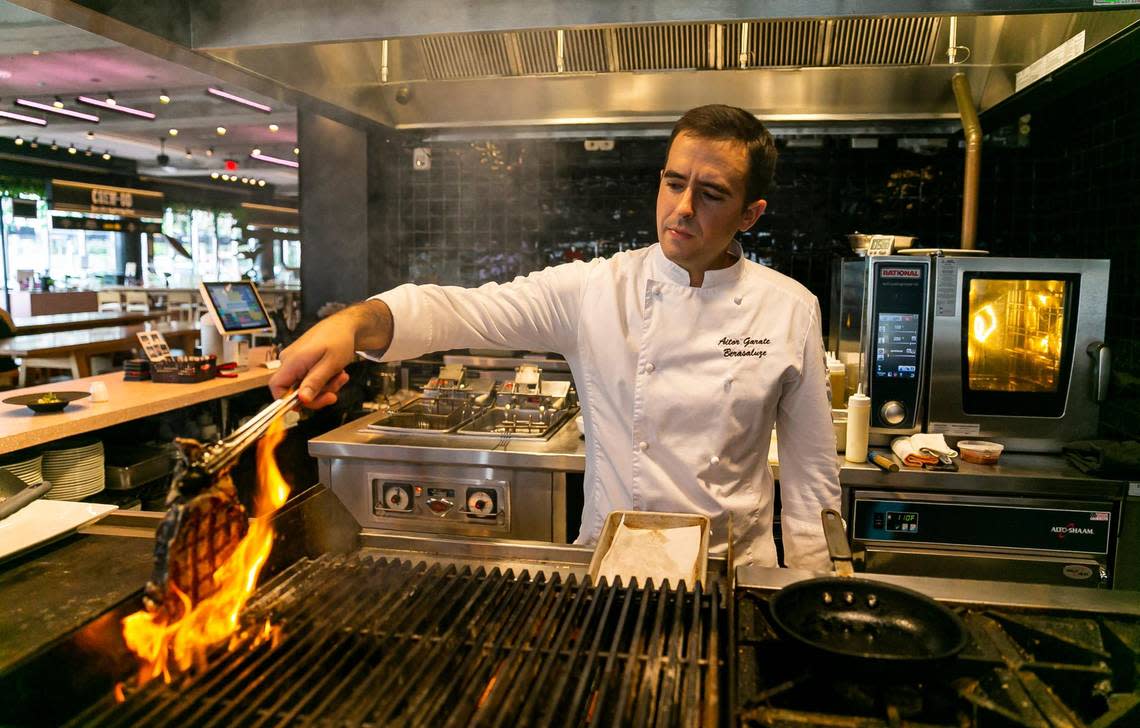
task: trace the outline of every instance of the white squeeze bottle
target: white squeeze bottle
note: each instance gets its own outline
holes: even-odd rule
[[[848,462],[859,463],[865,463],[867,459],[870,410],[870,398],[864,394],[860,383],[856,393],[849,397],[847,403],[848,420],[847,424],[845,458]]]

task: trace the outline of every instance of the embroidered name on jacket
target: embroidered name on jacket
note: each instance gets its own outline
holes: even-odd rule
[[[722,337],[717,344],[722,349],[723,357],[727,358],[742,357],[764,358],[767,354],[767,349],[759,348],[771,345],[771,340],[767,338],[759,339],[748,337],[739,338],[727,337]]]

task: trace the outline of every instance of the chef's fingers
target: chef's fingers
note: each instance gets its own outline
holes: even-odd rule
[[[316,395],[308,406],[313,409],[319,409],[335,403],[338,399],[337,394],[349,380],[349,375],[343,371],[327,384],[324,389]]]
[[[299,392],[300,401],[306,406],[315,409],[331,404],[326,397],[320,397],[318,403],[318,395],[322,394],[327,385],[340,375],[346,376],[343,371],[345,364],[331,351],[327,349],[320,358],[307,372],[301,382]],[[333,402],[335,402],[335,392],[330,392]]]

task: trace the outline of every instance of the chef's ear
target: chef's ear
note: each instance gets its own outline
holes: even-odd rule
[[[740,225],[738,229],[745,232],[753,226],[764,212],[766,208],[766,200],[759,199],[746,206],[742,214]]]

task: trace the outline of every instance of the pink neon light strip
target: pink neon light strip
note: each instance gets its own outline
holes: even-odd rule
[[[29,107],[48,112],[80,119],[97,123],[100,121],[99,117],[94,115],[63,108],[57,108],[49,104],[45,104],[35,101],[19,98],[14,101],[18,105]]]
[[[249,157],[265,162],[293,168],[299,168],[299,163],[296,161],[279,158],[262,154],[257,154],[251,153]]]
[[[47,121],[46,120],[17,113],[0,110],[0,117],[11,119],[31,124],[42,126],[47,126]]]
[[[208,87],[207,93],[253,108],[266,113],[270,113],[272,111],[271,107],[222,90],[214,87]]]
[[[110,104],[105,101],[85,96],[78,96],[77,101],[87,104],[114,111],[130,114],[148,119],[155,119],[156,115],[150,112],[145,111],[128,107],[118,104]]]

